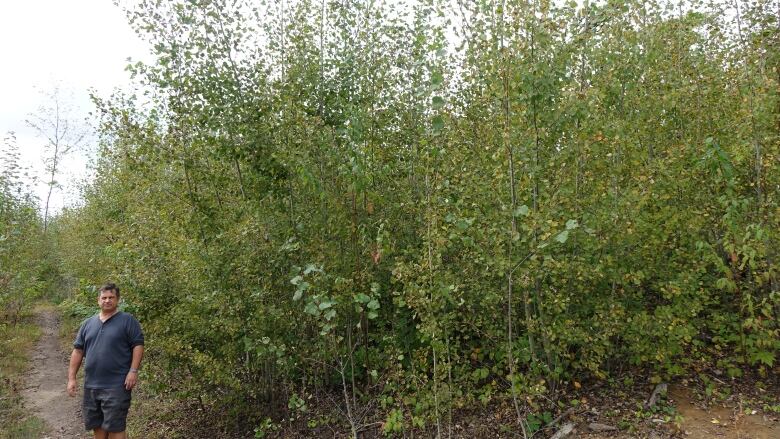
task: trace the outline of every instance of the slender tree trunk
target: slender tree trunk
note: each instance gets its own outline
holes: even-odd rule
[[[500,39],[500,47],[504,64],[502,77],[503,93],[503,128],[502,137],[504,149],[506,150],[509,169],[510,210],[511,220],[510,235],[508,241],[508,257],[511,265],[513,263],[514,251],[514,241],[519,232],[516,218],[517,202],[514,151],[511,142],[511,112],[509,90],[509,67],[508,52],[505,46],[503,28],[505,4],[502,8]],[[510,379],[510,391],[517,418],[525,436],[525,430],[516,387],[515,383],[516,377],[514,354],[514,341],[512,308],[513,309],[514,270],[510,270],[507,276],[507,356]],[[535,362],[535,340],[532,332],[530,300],[527,289],[523,289],[523,306],[525,317],[527,338],[532,357]]]
[[[358,430],[354,416],[353,407],[347,392],[346,375],[345,370],[346,366],[342,361],[340,369],[340,373],[342,384],[342,389],[343,397],[345,402],[347,413],[347,419],[350,425],[352,439],[358,439]]]
[[[44,235],[47,231],[48,223],[48,216],[51,196],[55,185],[55,178],[57,166],[58,158],[58,153],[59,145],[55,143],[55,148],[53,158],[53,162],[51,171],[50,176],[49,187],[48,191],[45,205],[44,218],[44,230],[43,228]]]
[[[428,276],[429,302],[431,309],[432,316],[436,313],[433,294],[434,288],[434,278],[432,236],[432,229],[436,226],[431,224],[432,219],[431,206],[431,183],[429,178],[430,166],[428,162],[425,178],[427,209],[428,213],[427,217],[427,234]],[[434,332],[431,337],[431,344],[433,363],[434,406],[435,404],[436,420],[437,438],[441,438],[441,426],[439,400],[438,377],[436,348],[436,332],[434,328]]]
[[[748,84],[748,102],[751,126],[751,134],[754,151],[754,185],[756,200],[756,210],[760,218],[762,204],[762,158],[762,147],[759,138],[754,107],[755,92],[753,81],[753,76],[750,71],[750,63],[747,57],[749,47],[745,39],[743,32],[740,5],[740,0],[734,0],[734,4],[739,37],[741,41],[745,55],[743,66],[745,73],[745,78]]]
[[[540,209],[539,202],[540,193],[539,184],[539,178],[541,143],[541,136],[538,119],[538,109],[535,100],[532,100],[532,122],[534,137],[533,169],[532,176],[532,188],[533,212],[538,219]],[[533,65],[533,80],[532,89],[536,92],[537,59],[536,54],[536,16],[537,4],[535,0],[533,3],[533,13],[531,17],[532,23],[530,34],[530,49],[531,61]],[[539,332],[541,335],[543,348],[547,363],[548,369],[552,370],[552,362],[549,341],[545,329],[545,323],[538,312],[536,316],[540,328]],[[541,298],[542,283],[540,277],[542,275],[538,272],[534,274],[534,296],[533,300],[538,310],[542,307]],[[539,238],[539,232],[536,226],[534,228],[534,241],[537,242]],[[529,333],[533,331],[529,328]]]

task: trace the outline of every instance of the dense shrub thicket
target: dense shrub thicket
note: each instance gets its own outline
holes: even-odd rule
[[[144,94],[97,99],[103,141],[95,183],[86,189],[84,205],[59,216],[60,243],[68,268],[89,285],[113,278],[148,333],[147,374],[163,389],[231,414],[229,419],[252,419],[280,402],[295,410],[305,403],[305,395],[325,391],[339,396],[340,411],[356,431],[369,407],[384,414],[388,433],[412,425],[440,425],[451,410],[497,398],[523,403],[572,379],[603,379],[620,368],[637,367],[669,377],[705,361],[736,375],[747,369],[769,372],[778,358],[780,192],[779,5],[777,1],[670,2],[615,0],[583,5],[538,0],[412,1],[301,0],[282,2],[139,0],[128,9],[129,18],[155,49],[157,63],[130,66]]]
[[[25,171],[20,164],[18,148],[13,133],[7,133],[0,145],[0,326],[17,324],[29,307],[41,293],[45,283],[46,272],[50,265],[44,263],[42,255],[45,251],[46,241],[42,235],[41,221],[37,209],[37,201],[24,185]]]

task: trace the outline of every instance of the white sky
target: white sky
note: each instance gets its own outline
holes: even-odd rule
[[[92,109],[88,89],[93,88],[103,97],[116,88],[129,88],[131,82],[128,73],[124,71],[128,59],[149,61],[150,56],[145,43],[138,38],[127,23],[121,9],[110,0],[0,0],[0,112],[0,140],[9,131],[15,132],[23,166],[28,167],[39,177],[34,191],[44,203],[47,189],[42,160],[44,140],[36,137],[34,131],[27,127],[24,121],[44,103],[41,92],[50,91],[58,84],[63,99],[69,100],[75,111],[69,116],[82,122]],[[78,200],[77,181],[88,177],[88,165],[89,147],[86,151],[73,153],[63,164],[63,170],[58,179],[64,187],[53,192],[51,204],[55,212]],[[88,146],[95,146],[92,140]]]

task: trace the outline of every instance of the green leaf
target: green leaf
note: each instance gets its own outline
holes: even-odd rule
[[[514,212],[514,216],[528,216],[530,212],[530,208],[526,205],[522,205],[518,207],[517,207]]]
[[[437,110],[443,107],[445,103],[444,99],[440,96],[434,96],[432,99],[432,106],[434,110]]]
[[[431,80],[430,82],[432,86],[436,87],[440,86],[443,82],[443,75],[439,72],[433,72],[431,76]]]
[[[565,231],[560,232],[555,238],[556,241],[562,244],[566,242],[568,239],[569,231],[567,230],[563,230]]]
[[[311,315],[316,316],[320,314],[320,312],[317,307],[315,303],[312,301],[313,302],[308,302],[304,309],[304,312]]]
[[[756,362],[760,362],[770,367],[772,367],[774,363],[775,358],[773,353],[769,351],[757,351],[753,356],[754,363]]]
[[[320,335],[324,336],[328,334],[334,327],[334,326],[336,326],[331,323],[326,323],[328,324],[323,325],[321,332],[320,330]]]
[[[302,276],[298,275],[296,276],[290,280],[290,283],[294,285],[297,285],[303,280]]]
[[[462,232],[469,228],[470,223],[466,220],[464,219],[460,219],[456,221],[455,225],[458,230]]]
[[[335,302],[328,300],[321,302],[318,307],[320,310],[324,310],[330,308],[334,305]]]
[[[293,300],[296,301],[300,300],[303,294],[303,290],[299,289],[294,293]]]
[[[376,310],[380,308],[380,304],[379,303],[376,299],[372,299],[367,305],[368,308],[372,310]]]
[[[432,122],[432,126],[435,132],[436,131],[441,131],[444,127],[444,121],[442,117],[443,116],[438,115],[433,117]]]
[[[576,228],[579,226],[578,221],[574,219],[571,219],[566,222],[566,228],[567,230],[571,230]]]

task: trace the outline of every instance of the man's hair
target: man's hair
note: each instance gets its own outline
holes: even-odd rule
[[[106,284],[102,286],[99,290],[99,296],[102,292],[107,291],[113,291],[118,299],[119,299],[120,295],[120,290],[118,286],[117,288],[117,285],[113,283],[106,283]]]

